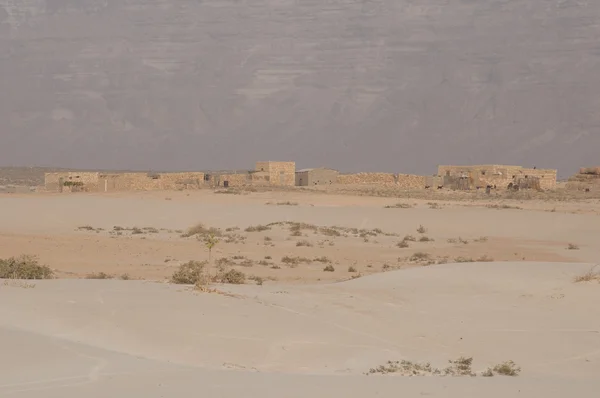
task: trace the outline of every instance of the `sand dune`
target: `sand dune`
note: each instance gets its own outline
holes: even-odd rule
[[[0,363],[0,396],[101,396],[118,390],[159,397],[161,384],[170,395],[198,390],[210,396],[291,396],[365,396],[377,393],[392,397],[401,392],[439,396],[521,394],[528,396],[560,397],[568,391],[591,397],[600,381],[593,381],[600,370],[600,310],[596,304],[600,298],[597,284],[573,284],[573,277],[587,271],[590,265],[561,263],[474,263],[452,264],[389,272],[340,283],[313,285],[220,286],[218,290],[229,294],[197,293],[180,286],[140,281],[68,280],[38,281],[33,289],[4,286],[0,287],[0,339],[3,353]],[[475,371],[511,359],[524,369],[519,377],[476,378],[365,376],[366,371],[389,360],[429,361],[437,367],[459,356],[473,356]]]

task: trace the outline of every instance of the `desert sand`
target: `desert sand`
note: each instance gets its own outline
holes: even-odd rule
[[[595,397],[600,386],[600,284],[596,281],[574,282],[598,263],[599,203],[592,201],[583,203],[438,201],[436,205],[421,199],[364,197],[296,192],[254,192],[237,195],[204,192],[48,195],[0,195],[0,259],[30,253],[54,269],[57,279],[33,281],[0,280],[0,397],[202,396],[247,397],[485,396],[490,397]],[[215,284],[207,293],[190,286],[167,283],[171,275],[184,261],[209,259],[207,249],[194,237],[180,236],[199,223],[222,230],[223,236],[213,250],[209,272],[214,272],[216,261],[243,272],[249,279],[243,285]],[[434,375],[407,377],[397,374],[367,373],[388,361],[413,361],[443,368],[459,357],[471,357],[475,377]],[[518,376],[480,376],[487,368],[512,360],[522,369]],[[115,279],[89,279],[101,272]],[[283,261],[283,257],[306,259],[296,263]],[[397,245],[411,235],[406,248]]]

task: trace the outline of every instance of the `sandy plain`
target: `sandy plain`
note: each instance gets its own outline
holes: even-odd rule
[[[246,192],[242,194],[219,194],[209,190],[194,192],[163,192],[116,194],[41,194],[0,196],[0,258],[32,253],[55,270],[59,279],[30,282],[31,289],[17,280],[0,283],[0,396],[31,397],[177,396],[274,397],[454,396],[531,397],[595,396],[600,386],[600,284],[596,281],[575,283],[573,279],[588,272],[600,258],[600,204],[596,199],[583,202],[432,200],[339,195],[305,192]],[[246,285],[216,285],[217,293],[200,293],[191,287],[166,283],[173,272],[185,261],[208,259],[207,249],[194,237],[182,237],[186,230],[200,222],[225,234],[212,252],[212,263],[220,262],[249,276]],[[441,369],[459,356],[472,357],[476,377],[367,375],[370,369],[397,360],[428,362]],[[487,368],[512,359],[522,370],[518,376],[480,377]],[[98,272],[114,275],[114,280],[85,279]],[[413,236],[404,247],[398,247],[407,235]],[[126,273],[131,280],[117,280]],[[254,232],[252,226],[266,226]]]

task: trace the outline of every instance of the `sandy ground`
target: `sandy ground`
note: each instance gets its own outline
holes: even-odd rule
[[[0,258],[32,253],[55,270],[61,279],[29,282],[0,280],[0,396],[22,397],[189,396],[311,397],[420,396],[451,397],[478,396],[501,397],[514,396],[535,397],[594,396],[600,387],[600,283],[573,281],[599,261],[600,220],[595,202],[582,204],[587,214],[577,214],[574,203],[440,201],[435,207],[426,200],[341,196],[307,193],[269,192],[234,195],[206,191],[110,195],[0,195]],[[189,287],[163,283],[183,261],[208,259],[207,249],[193,237],[181,237],[182,232],[200,222],[225,234],[212,252],[213,262],[225,257],[230,267],[265,280],[260,286],[249,280],[246,285],[216,285],[217,292],[200,293]],[[391,360],[426,362],[441,368],[460,356],[473,357],[474,373],[511,359],[523,369],[519,377],[407,377],[364,373]],[[136,280],[78,280],[96,272],[130,276]],[[397,246],[407,234],[416,237],[405,249]],[[272,224],[262,232],[245,232],[246,227]],[[307,259],[293,265],[282,260],[284,256]],[[401,202],[410,208],[384,208]],[[334,266],[334,272],[324,272],[326,265]],[[434,240],[420,242],[422,235]]]

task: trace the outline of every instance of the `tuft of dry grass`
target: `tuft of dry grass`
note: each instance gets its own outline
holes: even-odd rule
[[[432,238],[427,237],[429,236],[421,236],[419,240],[419,242],[432,242],[435,240]]]
[[[410,242],[408,241],[415,242],[416,240],[417,239],[413,236],[411,235],[406,235],[403,239],[403,241]]]
[[[352,266],[349,266],[348,268],[348,272],[354,273],[357,272],[356,268]]]
[[[460,263],[475,262],[475,260],[473,258],[460,256],[458,258],[457,256],[454,260],[455,263]]]
[[[331,261],[328,257],[324,256],[320,257],[317,257],[313,259],[314,262],[327,263],[331,263]]]
[[[423,234],[427,232],[427,229],[422,225],[421,225],[417,228],[417,232],[421,234]]]
[[[54,272],[47,265],[40,265],[37,257],[29,255],[22,255],[17,257],[11,257],[7,259],[0,259],[0,279],[26,279],[30,280],[47,279],[52,279],[54,276]]]
[[[328,265],[324,267],[323,271],[326,272],[334,272],[335,270],[334,266],[332,265]]]
[[[475,261],[480,262],[493,262],[494,260],[493,258],[487,255],[483,255],[476,259],[478,260]]]
[[[511,360],[508,361],[504,362],[495,366],[491,370],[495,373],[505,376],[510,376],[514,377],[519,375],[522,369]]]
[[[596,266],[595,266],[583,275],[576,276],[573,281],[577,283],[583,282],[587,282],[596,281],[600,282],[600,271],[595,271]]]
[[[296,206],[300,205],[296,202],[284,201],[286,202],[279,202],[275,205],[280,206]]]
[[[393,205],[388,205],[384,207],[389,209],[392,208],[397,208],[404,209],[413,208],[413,205],[412,205],[408,203],[397,203]]]
[[[403,240],[398,243],[397,242],[397,247],[402,248],[407,248],[409,247],[409,243],[405,240]]]
[[[306,240],[299,240],[301,241],[297,241],[296,244],[297,247],[312,247],[313,245],[313,244]]]
[[[261,232],[272,229],[268,226],[262,225],[259,225],[255,226],[250,226],[245,229],[245,232]]]
[[[431,258],[430,254],[423,252],[416,252],[411,256],[409,260],[414,262],[425,261],[430,260]]]
[[[579,250],[579,246],[575,244],[571,243],[569,243],[567,247],[568,250]]]
[[[112,275],[108,274],[104,272],[99,272],[97,273],[93,273],[86,275],[85,279],[112,279],[115,277]]]

